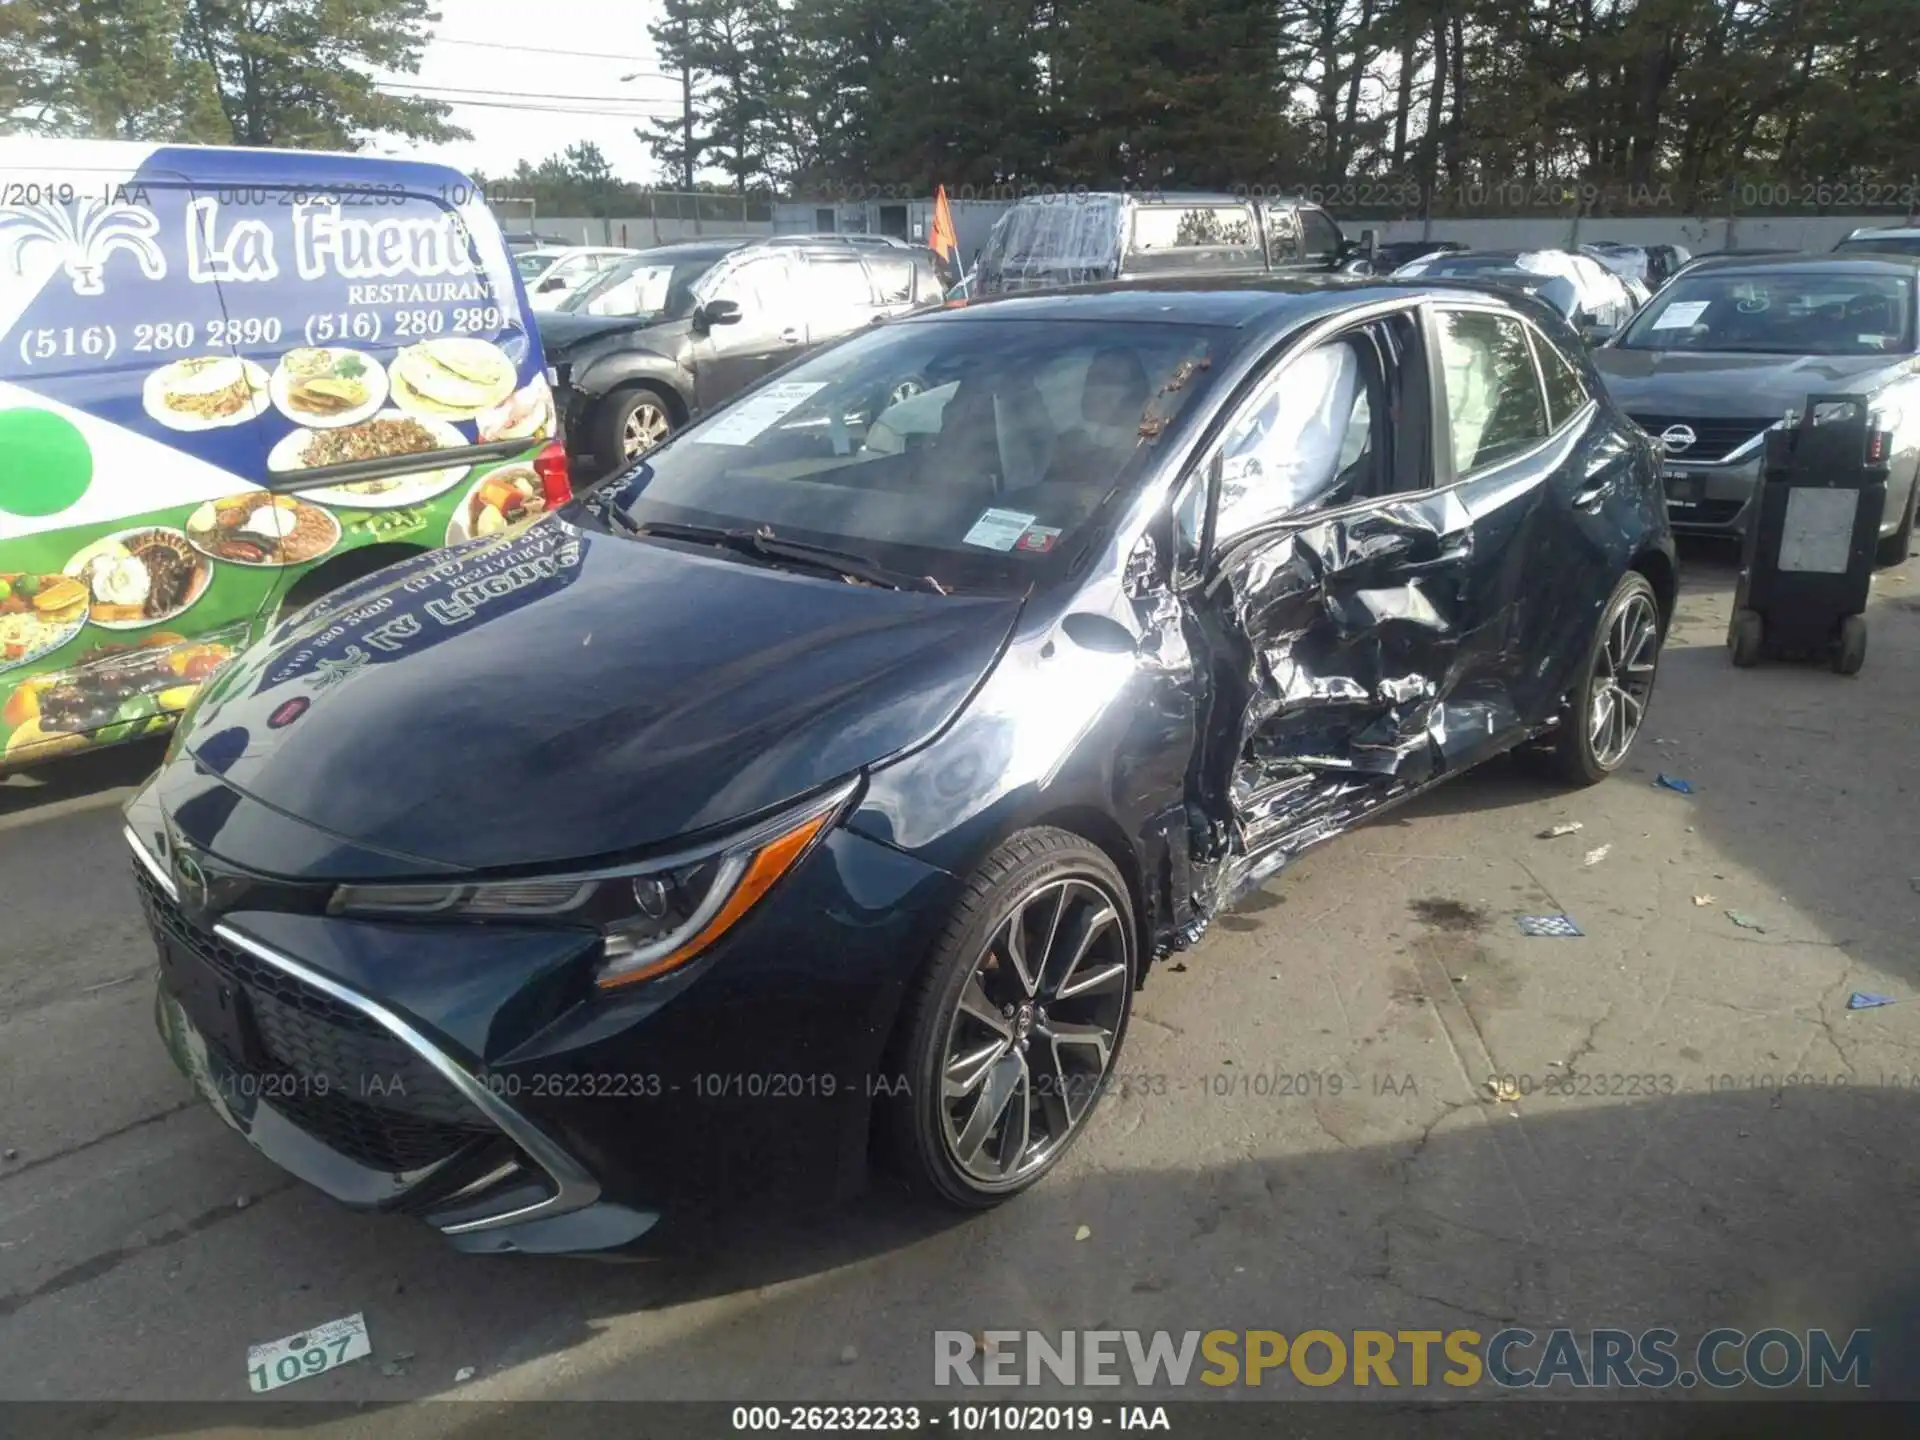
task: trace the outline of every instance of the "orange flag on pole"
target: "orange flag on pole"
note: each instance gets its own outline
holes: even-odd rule
[[[932,228],[927,247],[944,258],[957,260],[958,244],[948,200],[943,184],[937,188]]]

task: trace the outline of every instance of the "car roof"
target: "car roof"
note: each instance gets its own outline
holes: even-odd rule
[[[1858,228],[1848,234],[1846,240],[1867,239],[1901,239],[1920,238],[1920,227],[1895,225],[1894,226]]]
[[[1695,258],[1687,268],[1691,271],[1699,270],[1764,272],[1777,270],[1828,271],[1845,274],[1914,275],[1920,271],[1920,256],[1866,252],[1837,254],[1829,252],[1793,252],[1724,256],[1710,254]]]
[[[1565,255],[1575,258],[1594,258],[1590,256],[1581,256],[1580,252],[1552,246],[1519,248],[1471,248],[1447,252],[1447,258],[1454,260],[1469,259],[1516,260],[1523,256],[1547,254]]]
[[[1226,276],[1166,277],[1101,283],[985,297],[956,310],[928,312],[924,319],[940,316],[1032,320],[1082,320],[1182,324],[1257,329],[1330,315],[1371,299],[1408,298],[1444,294],[1499,297],[1502,291],[1469,282],[1419,277],[1325,277],[1300,276]],[[1543,282],[1557,277],[1534,276]]]
[[[755,243],[756,237],[729,237],[721,239],[679,242],[636,250],[628,258],[646,258],[662,262],[673,263],[719,257]]]

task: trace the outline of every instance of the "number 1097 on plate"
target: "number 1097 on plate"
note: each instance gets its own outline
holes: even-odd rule
[[[370,1339],[363,1314],[355,1314],[288,1337],[248,1347],[248,1376],[251,1391],[261,1394],[371,1355]]]

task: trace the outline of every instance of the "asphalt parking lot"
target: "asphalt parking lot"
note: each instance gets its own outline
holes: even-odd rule
[[[1311,854],[1144,990],[1120,1070],[1130,1077],[1062,1168],[1034,1193],[985,1217],[928,1217],[884,1192],[830,1216],[741,1230],[700,1260],[652,1267],[458,1256],[411,1221],[353,1215],[284,1178],[193,1101],[151,1028],[151,956],[118,835],[118,807],[156,754],[124,750],[0,785],[0,1386],[0,1399],[243,1398],[247,1347],[355,1311],[366,1315],[374,1355],[281,1392],[287,1399],[539,1398],[926,1399],[935,1328],[1480,1328],[1529,1324],[1875,1328],[1875,1381],[1896,1384],[1920,1292],[1920,1004],[1848,1011],[1851,991],[1920,998],[1920,749],[1920,561],[1878,577],[1867,667],[1851,680],[1814,668],[1730,669],[1722,642],[1734,576],[1723,552],[1692,553],[1650,723],[1626,773],[1585,793],[1552,791],[1502,762]],[[480,1422],[462,1406],[369,1414],[380,1434],[456,1433]],[[1568,914],[1583,937],[1528,938],[1517,916]],[[1692,781],[1691,797],[1654,786],[1660,771]]]

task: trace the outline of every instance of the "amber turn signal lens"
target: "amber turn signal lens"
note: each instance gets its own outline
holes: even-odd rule
[[[695,936],[665,956],[643,967],[600,980],[602,989],[613,989],[639,981],[655,978],[694,959],[735,925],[781,877],[803,856],[833,816],[831,811],[816,815],[765,845],[754,854],[744,874],[720,910]]]

